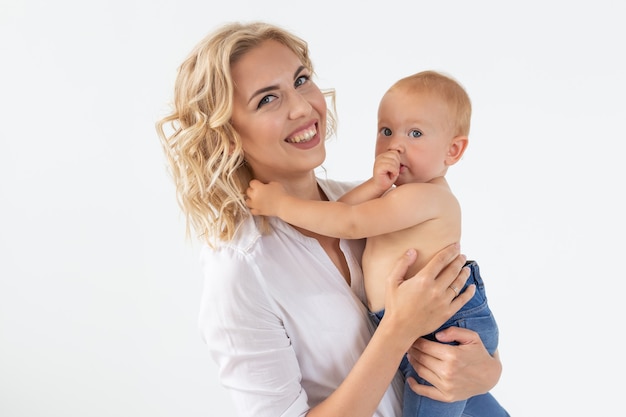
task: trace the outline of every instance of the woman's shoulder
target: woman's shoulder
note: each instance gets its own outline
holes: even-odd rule
[[[204,280],[204,292],[203,303],[219,304],[227,300],[231,301],[248,297],[244,294],[259,292],[264,285],[258,273],[258,264],[262,259],[262,255],[258,249],[257,243],[261,236],[253,218],[249,217],[243,220],[232,239],[228,241],[221,241],[213,245],[203,244],[200,250],[200,264]]]
[[[249,216],[242,219],[230,240],[225,240],[213,239],[210,245],[207,243],[203,244],[203,248],[201,252],[202,258],[209,256],[214,253],[243,252],[249,251],[254,244],[261,236],[261,232],[253,216]]]

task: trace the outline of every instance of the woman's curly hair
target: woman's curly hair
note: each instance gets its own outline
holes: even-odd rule
[[[307,42],[277,26],[260,22],[245,23],[230,23],[205,37],[192,51],[179,68],[175,84],[172,112],[158,121],[156,127],[175,184],[178,203],[186,216],[187,236],[193,230],[211,246],[216,240],[230,241],[241,221],[250,214],[245,202],[245,191],[253,175],[245,163],[241,139],[231,123],[234,89],[231,71],[232,65],[249,50],[270,39],[282,43],[295,53],[302,63],[313,73]],[[327,138],[334,134],[336,124],[334,90],[325,90],[324,95],[331,100],[327,117]]]

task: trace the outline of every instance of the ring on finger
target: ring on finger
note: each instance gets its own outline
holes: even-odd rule
[[[459,295],[459,292],[455,285],[450,285],[448,288],[452,289],[455,294],[455,297]]]

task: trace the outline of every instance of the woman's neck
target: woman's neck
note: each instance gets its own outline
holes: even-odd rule
[[[285,188],[289,194],[300,199],[313,200],[317,201],[322,200],[327,201],[328,199],[317,183],[317,179],[312,171],[310,174],[304,175],[298,178],[291,178],[284,180],[279,180]]]

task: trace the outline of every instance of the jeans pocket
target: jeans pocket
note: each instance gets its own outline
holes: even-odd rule
[[[479,335],[485,347],[490,354],[493,354],[497,348],[499,336],[499,332],[497,324],[493,315],[489,310],[486,310],[484,315],[465,317],[452,324],[459,327],[466,328],[477,332]]]

